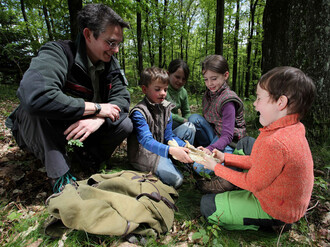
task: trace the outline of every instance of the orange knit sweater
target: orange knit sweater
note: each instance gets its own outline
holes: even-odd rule
[[[274,218],[287,223],[292,223],[298,221],[306,212],[311,196],[314,180],[312,155],[307,141],[305,137],[305,129],[302,123],[298,121],[298,114],[292,114],[284,117],[263,128],[260,129],[260,134],[254,144],[251,155],[247,156],[242,156],[230,154],[225,154],[225,165],[239,167],[248,170],[246,173],[238,172],[218,164],[215,166],[215,174],[227,180],[241,188],[252,192],[259,201],[264,211]]]

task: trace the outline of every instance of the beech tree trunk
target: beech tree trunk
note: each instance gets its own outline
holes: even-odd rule
[[[224,19],[224,0],[217,0],[217,4],[216,21],[215,43],[215,54],[222,55],[223,53],[223,37]]]
[[[317,96],[312,108],[302,121],[306,125],[308,139],[318,144],[325,143],[329,146],[330,140],[329,132],[330,120],[330,106],[329,102],[330,92],[330,79],[329,60],[330,48],[329,44],[330,36],[330,0],[267,0],[264,12],[264,18],[263,22],[264,26],[263,61],[263,73],[277,66],[291,66],[299,68],[314,80],[317,90]]]
[[[70,22],[71,36],[71,40],[75,40],[78,34],[79,30],[78,24],[77,22],[77,18],[78,10],[79,12],[82,8],[82,0],[68,0],[68,5],[70,16]]]
[[[47,28],[49,37],[49,40],[54,40],[52,31],[50,22],[48,14],[48,10],[46,6],[45,5],[41,6],[43,7],[43,12]]]
[[[139,79],[142,73],[143,67],[143,63],[142,46],[142,30],[141,15],[141,11],[140,0],[137,0],[138,4],[137,11],[136,17],[137,15],[137,42],[138,60],[138,66]]]
[[[237,0],[236,3],[236,8],[235,27],[234,41],[233,60],[233,65],[232,84],[232,90],[236,92],[237,77],[238,59],[238,43],[239,27],[240,9],[240,0]]]

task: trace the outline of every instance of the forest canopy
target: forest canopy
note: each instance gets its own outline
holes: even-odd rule
[[[164,1],[136,1],[123,0],[119,1],[101,1],[110,6],[126,20],[132,27],[124,32],[124,45],[118,55],[131,87],[138,85],[139,75],[139,61],[143,68],[151,66],[166,68],[171,60],[178,58],[184,59],[189,65],[191,72],[188,88],[193,94],[204,90],[201,78],[201,71],[200,62],[207,55],[215,53],[216,35],[217,1],[196,0]],[[0,39],[1,45],[1,83],[17,82],[27,68],[31,57],[35,56],[40,46],[50,40],[71,39],[71,28],[69,6],[71,2],[73,7],[78,6],[77,1],[50,1],[26,0],[17,1],[7,0],[1,2],[1,35]],[[250,79],[254,84],[261,74],[262,16],[266,0],[240,1],[223,1],[223,38],[221,39],[223,47],[223,54],[230,64],[232,70],[236,70],[235,75],[231,74],[231,79],[235,84],[233,89],[243,96],[245,92],[244,83],[247,71],[247,46],[250,42],[250,54],[251,64],[249,74]],[[255,91],[251,86],[244,95],[248,96]],[[140,38],[137,33],[137,25],[140,25]],[[98,1],[82,1],[85,4]],[[138,49],[138,42],[141,42],[141,50]],[[138,22],[137,15],[141,15]]]
[[[312,136],[319,142],[329,141],[329,82],[329,22],[330,0],[295,1],[291,0],[180,0],[108,0],[104,1],[78,0],[0,0],[0,31],[0,84],[18,84],[32,57],[36,55],[41,45],[51,40],[66,39],[74,40],[77,34],[76,14],[85,4],[101,2],[110,6],[130,24],[131,28],[125,30],[123,46],[117,56],[126,74],[131,91],[137,86],[142,69],[151,66],[158,66],[166,69],[171,60],[178,58],[184,59],[188,63],[191,73],[186,88],[190,94],[200,98],[205,88],[202,78],[200,64],[204,57],[211,54],[221,54],[228,60],[230,67],[229,86],[244,100],[254,99],[255,86],[262,73],[275,66],[288,65],[300,68],[315,80],[318,90],[318,96],[312,112],[307,118],[307,127],[316,127]]]

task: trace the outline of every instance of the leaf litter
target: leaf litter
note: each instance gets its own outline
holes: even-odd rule
[[[28,218],[32,217],[36,214],[45,213],[44,201],[52,192],[51,186],[44,167],[34,156],[20,149],[12,136],[10,130],[5,127],[5,114],[0,114],[0,191],[2,210],[1,216],[2,220],[0,231],[0,244],[6,243],[11,231],[12,223]],[[312,213],[307,213],[305,218],[308,223],[308,237],[298,229],[292,229],[289,233],[289,240],[298,243],[316,246],[330,246],[330,203],[327,201],[312,208]],[[192,222],[195,228],[187,226],[185,222],[181,222],[175,221],[172,229],[167,235],[162,237],[161,244],[170,245],[175,241],[177,246],[188,246],[188,244],[202,244],[199,239],[193,240],[193,234],[197,231],[198,221],[197,219]],[[36,222],[25,231],[18,234],[15,238],[22,237],[26,237],[38,228],[40,222]],[[120,163],[121,159],[125,159],[126,153],[126,142],[119,148],[117,158],[113,161]],[[13,103],[9,101],[0,106],[0,113],[11,111],[17,106]],[[40,246],[44,240],[39,238],[33,242],[27,241],[24,246]],[[58,241],[58,246],[65,246],[66,235]],[[316,198],[311,198],[310,208],[316,204]],[[126,246],[135,246],[129,244]]]

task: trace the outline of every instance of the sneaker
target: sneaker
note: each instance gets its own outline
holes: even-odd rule
[[[67,172],[67,173],[60,177],[56,179],[51,179],[51,183],[53,190],[54,193],[59,193],[64,189],[65,185],[70,184],[71,184],[76,187],[78,187],[78,184],[76,182],[76,178],[69,173],[71,172]]]
[[[216,176],[209,179],[203,178],[198,180],[197,183],[197,187],[204,193],[211,194],[222,193],[226,191],[230,191],[238,189],[239,188],[228,181],[220,177]]]

